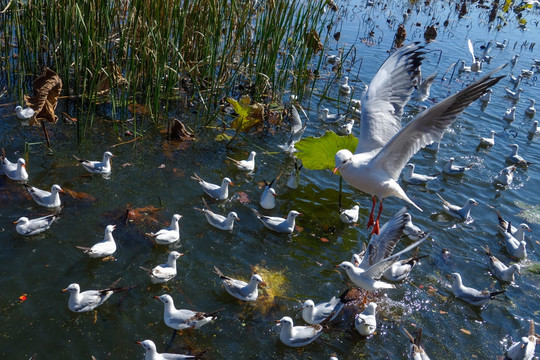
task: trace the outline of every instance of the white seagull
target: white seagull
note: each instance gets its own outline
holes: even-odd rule
[[[513,68],[516,64],[519,58],[519,54],[515,54],[511,59],[510,62],[512,65]]]
[[[298,215],[302,215],[297,211],[291,210],[286,218],[267,216],[260,214],[256,209],[252,209],[255,214],[259,220],[263,223],[263,225],[272,230],[281,233],[286,233],[293,234],[295,227],[295,220]]]
[[[359,142],[354,155],[347,149],[336,152],[334,173],[339,171],[341,175],[350,185],[372,196],[373,206],[367,226],[375,225],[373,231],[378,232],[378,219],[382,210],[383,197],[396,196],[406,201],[417,209],[421,210],[406,194],[397,182],[401,170],[415,153],[429,143],[440,140],[445,130],[470,103],[477,99],[490,87],[499,81],[502,77],[492,77],[493,72],[458,92],[441,101],[429,109],[418,114],[416,118],[401,128],[401,116],[413,90],[418,74],[423,52],[419,46],[412,44],[398,49],[385,61],[371,82],[366,93],[362,99],[362,119],[360,123],[360,133]],[[379,214],[373,222],[373,212],[376,202],[376,195],[380,202]]]
[[[214,272],[219,276],[222,283],[227,292],[234,297],[240,300],[247,301],[253,301],[257,300],[258,296],[258,285],[266,285],[263,280],[261,276],[257,274],[253,274],[248,284],[241,280],[236,279],[226,276],[214,265]]]
[[[160,283],[164,283],[174,278],[177,274],[177,268],[176,263],[177,259],[185,254],[175,251],[171,251],[168,256],[167,263],[159,265],[150,270],[141,266],[140,268],[146,271],[149,275],[152,283],[156,284]]]
[[[505,290],[492,292],[486,291],[480,291],[476,289],[469,287],[463,285],[461,277],[459,273],[452,273],[450,277],[452,278],[452,291],[455,296],[467,302],[472,305],[477,306],[482,306],[491,300],[495,298],[496,295],[501,294],[505,292]]]
[[[449,175],[457,175],[462,174],[466,171],[472,168],[473,164],[471,164],[464,166],[459,166],[454,164],[455,159],[452,156],[443,167],[443,172]]]
[[[328,302],[325,302],[316,304],[311,300],[306,300],[303,304],[301,308],[302,312],[302,318],[309,324],[319,324],[326,320],[326,321],[330,321],[336,318],[339,313],[342,309],[348,300],[346,297],[350,289],[347,289],[338,297],[333,296]]]
[[[32,118],[35,114],[35,111],[31,108],[29,107],[24,109],[20,106],[16,106],[15,109],[17,118],[21,120],[28,120]]]
[[[526,337],[522,337],[520,341],[512,344],[510,348],[506,352],[506,358],[512,360],[532,360],[534,356],[536,344],[538,340],[535,330],[534,320],[530,320],[528,336]]]
[[[432,85],[437,75],[437,71],[428,77],[424,79],[423,80],[417,88],[417,92],[414,99],[421,102],[426,100],[429,98],[431,85]]]
[[[204,198],[203,197],[204,209],[197,208],[193,208],[196,210],[202,212],[205,216],[209,224],[221,230],[232,231],[234,226],[234,220],[240,221],[237,214],[233,211],[229,212],[228,216],[226,217],[222,215],[212,212],[209,208]]]
[[[348,83],[348,78],[346,75],[343,79],[341,86],[340,84],[339,92],[343,95],[347,96],[350,95],[351,91],[351,87]]]
[[[408,259],[401,260],[396,262],[388,269],[383,273],[383,278],[389,281],[396,282],[402,281],[407,278],[412,270],[416,265],[419,259],[429,256],[427,255],[423,255],[421,256],[414,256]]]
[[[339,130],[339,132],[343,135],[348,135],[352,134],[352,130],[355,122],[353,118],[346,120],[344,124],[340,125]]]
[[[504,116],[503,114],[503,119],[507,121],[511,122],[515,120],[516,107],[514,106],[510,108],[509,108],[506,110]]]
[[[409,239],[414,241],[418,240],[422,237],[424,236],[425,232],[417,226],[412,222],[412,217],[409,212],[404,214],[405,220],[405,224],[403,228],[403,234],[409,238]]]
[[[158,353],[156,346],[154,342],[150,340],[146,340],[142,341],[137,341],[137,344],[140,344],[145,350],[145,360],[173,360],[192,359],[196,359],[201,357],[197,355],[189,355],[169,353]]]
[[[363,336],[367,336],[371,335],[375,332],[377,323],[376,322],[376,310],[377,306],[375,302],[370,302],[365,308],[363,312],[355,315],[355,321],[354,325],[359,334]]]
[[[26,184],[23,184],[37,204],[45,207],[52,208],[61,206],[61,202],[59,194],[64,192],[59,185],[55,184],[51,187],[51,192],[50,192],[33,187]]]
[[[441,200],[443,204],[443,208],[446,213],[452,216],[461,220],[467,220],[470,216],[471,206],[477,206],[478,202],[471,198],[467,199],[463,207],[456,205],[450,203],[443,198],[440,194],[436,193]]]
[[[517,274],[521,275],[520,270],[520,264],[513,264],[510,266],[506,265],[492,254],[487,244],[485,247],[482,247],[488,256],[489,260],[490,269],[494,276],[500,280],[507,282],[514,282],[514,276],[517,272]]]
[[[281,319],[276,321],[276,325],[281,325],[280,338],[281,342],[285,345],[291,347],[301,347],[309,344],[319,337],[322,333],[323,327],[317,324],[313,325],[305,326],[293,326],[293,320],[289,317],[286,316]]]
[[[111,158],[115,156],[111,152],[107,151],[103,154],[103,161],[93,161],[85,160],[81,159],[74,155],[72,156],[79,162],[80,162],[87,171],[93,174],[107,174],[111,173],[112,168],[111,167]]]
[[[111,296],[116,292],[128,290],[130,288],[109,288],[101,290],[88,290],[80,293],[80,287],[77,283],[73,283],[61,291],[65,292],[69,292],[70,294],[68,306],[71,311],[79,313],[91,311],[102,304]]]
[[[194,180],[198,181],[205,193],[206,193],[211,197],[217,200],[226,200],[228,197],[228,185],[234,186],[234,184],[227,176],[222,180],[222,184],[220,186],[215,184],[204,181],[200,176],[195,173],[194,172],[194,176],[190,177]]]
[[[164,314],[163,318],[166,325],[176,330],[193,329],[198,329],[204,325],[209,323],[218,317],[215,314],[225,309],[222,308],[210,313],[198,312],[186,309],[176,309],[172,297],[168,293],[160,296],[156,296],[153,298],[160,300],[164,305]]]
[[[341,219],[343,223],[349,224],[353,224],[357,222],[359,217],[359,205],[355,205],[350,209],[346,209],[341,211],[340,215],[340,219]]]
[[[272,187],[275,181],[275,179],[268,183],[264,180],[265,186],[265,187],[261,196],[259,203],[262,208],[267,209],[273,209],[276,205],[276,199],[277,195],[274,188]]]
[[[344,119],[346,115],[344,114],[330,114],[328,108],[324,108],[320,110],[319,115],[319,119],[323,122],[329,124],[336,123]]]
[[[529,107],[525,110],[525,114],[530,117],[534,117],[536,113],[535,104],[535,99],[531,99],[533,98],[529,99],[530,103]]]
[[[116,251],[117,247],[114,239],[112,233],[115,229],[115,224],[106,226],[103,240],[97,243],[90,248],[86,247],[76,246],[78,248],[88,255],[93,258],[110,256]]]
[[[510,232],[516,239],[520,241],[524,241],[525,237],[525,231],[532,232],[529,226],[525,223],[521,223],[517,228],[513,226],[509,222],[504,219],[498,210],[496,210],[499,225],[498,227],[499,231],[503,236],[507,232],[510,227]]]
[[[146,233],[146,235],[151,237],[155,240],[157,244],[166,245],[171,244],[179,240],[180,238],[179,225],[179,221],[182,217],[182,215],[174,214],[171,220],[170,227],[162,229],[155,233]]]
[[[26,217],[22,217],[15,221],[17,234],[18,233],[24,236],[30,236],[38,234],[48,229],[54,221],[58,218],[59,213],[33,219],[29,219]]]
[[[506,39],[504,39],[503,42],[496,42],[495,44],[496,48],[503,49],[507,46],[508,42],[508,40]]]
[[[518,154],[519,149],[519,145],[515,144],[512,144],[508,146],[512,148],[512,149],[511,153],[507,156],[506,157],[507,160],[514,164],[525,166],[527,166],[531,164],[530,162],[526,161],[523,157]]]
[[[242,171],[246,171],[250,172],[254,170],[255,168],[255,156],[258,154],[254,151],[251,151],[247,160],[238,160],[228,157],[227,158],[233,162],[238,169]]]
[[[299,166],[295,157],[295,163],[293,171],[290,173],[286,183],[287,187],[293,189],[297,189],[299,185],[300,172],[303,167],[302,163]]]
[[[521,88],[520,88],[516,91],[515,92],[507,88],[505,88],[506,96],[507,97],[515,101],[518,101],[520,98],[520,94],[525,91]]]
[[[302,108],[301,108],[306,118],[306,120],[303,124],[298,111],[294,105],[291,105],[291,112],[290,116],[291,128],[289,138],[284,145],[277,145],[286,152],[291,153],[295,152],[296,150],[294,147],[295,143],[301,139],[309,120],[308,116]]]
[[[521,259],[525,259],[527,256],[526,243],[524,239],[519,239],[511,233],[511,223],[508,223],[507,231],[503,234],[505,238],[505,245],[507,250],[510,255],[516,258]]]
[[[538,135],[540,134],[540,131],[538,129],[538,121],[535,120],[531,125],[530,129],[528,131],[529,136],[533,136]]]
[[[516,165],[512,165],[502,169],[495,178],[495,182],[504,186],[508,186],[512,183],[514,176],[514,172],[516,169]]]
[[[493,92],[493,90],[491,89],[487,89],[483,95],[479,98],[482,103],[487,104],[491,101],[491,95]]]
[[[472,57],[471,70],[471,72],[478,72],[481,70],[482,66],[482,60],[479,60],[475,57],[474,52],[474,48],[472,43],[470,39],[468,39],[468,48],[470,53]]]
[[[429,175],[419,174],[414,172],[415,168],[415,164],[409,163],[405,166],[403,174],[403,181],[404,181],[410,184],[417,185],[423,185],[430,181],[437,179],[438,174],[434,175]]]
[[[407,336],[410,342],[409,357],[410,360],[430,360],[421,343],[422,331],[420,327],[415,338],[405,329],[403,329]]]
[[[481,136],[479,145],[482,146],[491,147],[489,146],[494,146],[495,142],[495,138],[494,137],[496,132],[494,130],[490,130],[490,136],[488,137],[482,137]]]
[[[25,181],[29,178],[28,174],[26,170],[26,163],[23,158],[19,158],[16,163],[10,162],[3,154],[0,158],[3,170],[5,175],[12,180],[19,181]]]

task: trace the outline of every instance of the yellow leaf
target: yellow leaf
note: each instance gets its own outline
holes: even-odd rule
[[[264,106],[259,103],[250,104],[251,100],[248,96],[244,96],[238,101],[231,98],[227,98],[227,100],[233,107],[233,108],[238,115],[236,119],[234,119],[231,125],[236,131],[242,131],[244,132],[257,125],[262,121],[264,110]]]
[[[459,330],[468,335],[471,335],[471,332],[465,329],[462,328]]]

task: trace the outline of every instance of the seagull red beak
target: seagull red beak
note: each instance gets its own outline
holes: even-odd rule
[[[336,174],[339,170],[339,167],[335,167],[332,172],[334,173],[332,174]]]

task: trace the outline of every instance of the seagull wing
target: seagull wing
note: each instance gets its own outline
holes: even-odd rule
[[[468,39],[468,48],[470,53],[472,57],[472,63],[475,63],[476,61],[476,59],[474,53],[474,48],[472,43],[470,39]]]
[[[492,77],[493,74],[507,65],[505,64],[466,88],[452,95],[420,114],[393,137],[370,162],[371,167],[381,169],[386,172],[396,181],[403,168],[413,155],[419,150],[434,141],[440,141],[446,129],[456,120],[458,115],[462,113],[466,107],[481,96],[490,87],[494,85],[505,76]]]
[[[404,107],[409,100],[414,88],[424,53],[421,46],[414,43],[401,48],[392,54],[381,66],[375,75],[361,101],[361,121],[359,142],[355,153],[362,153],[381,148],[401,129],[401,118]]]

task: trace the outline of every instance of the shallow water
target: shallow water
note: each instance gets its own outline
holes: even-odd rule
[[[361,204],[361,219],[357,227],[340,224],[338,204],[338,178],[327,171],[303,171],[298,190],[285,188],[286,176],[294,166],[293,158],[278,152],[276,145],[285,141],[286,133],[248,136],[249,142],[238,139],[230,151],[214,141],[215,129],[199,130],[197,140],[183,146],[164,142],[161,134],[149,130],[140,142],[112,147],[130,138],[118,138],[111,122],[97,122],[93,138],[78,145],[75,126],[58,123],[52,131],[53,154],[38,145],[31,146],[27,162],[31,185],[48,189],[53,184],[94,197],[80,199],[64,196],[63,216],[45,233],[28,239],[18,235],[12,222],[22,216],[36,217],[48,212],[34,204],[21,186],[0,176],[0,309],[4,323],[0,331],[0,358],[5,359],[26,359],[37,353],[37,359],[107,358],[116,359],[143,359],[143,350],[135,341],[153,339],[159,351],[182,352],[192,349],[208,349],[208,359],[325,359],[334,353],[341,359],[404,359],[408,346],[402,328],[423,327],[425,349],[433,359],[477,358],[490,360],[502,354],[510,338],[518,339],[527,333],[529,318],[538,323],[540,277],[526,268],[539,261],[538,224],[529,223],[533,231],[527,240],[529,255],[515,284],[502,284],[490,276],[481,246],[487,244],[501,261],[511,262],[498,229],[494,207],[515,224],[522,222],[523,211],[538,204],[538,166],[518,170],[511,188],[500,191],[491,180],[504,166],[510,143],[520,144],[520,153],[534,163],[540,163],[539,138],[528,139],[526,132],[532,121],[524,116],[529,97],[540,98],[534,78],[521,84],[525,91],[517,105],[516,120],[508,125],[501,116],[513,102],[503,96],[507,78],[494,87],[493,101],[483,110],[479,102],[473,103],[446,133],[438,152],[421,151],[412,158],[418,173],[437,173],[452,155],[458,164],[475,164],[463,177],[440,176],[426,187],[404,186],[406,192],[425,212],[411,210],[415,224],[432,233],[433,241],[422,245],[419,253],[431,255],[414,270],[409,280],[380,296],[377,334],[366,339],[349,329],[350,317],[315,342],[298,350],[282,346],[275,320],[288,315],[301,325],[298,300],[324,301],[346,289],[346,276],[332,266],[350,257],[370,235],[364,227],[371,204],[370,198],[344,185],[344,207]],[[406,24],[409,40],[423,41],[423,25],[429,22],[429,8],[441,23],[437,41],[426,47],[438,51],[427,54],[422,68],[424,76],[439,71],[431,96],[439,101],[473,79],[446,73],[444,82],[441,75],[458,59],[470,59],[465,40],[471,38],[478,52],[481,41],[510,39],[506,50],[492,49],[493,61],[484,67],[487,72],[520,53],[518,65],[500,72],[507,75],[528,67],[540,53],[520,47],[525,40],[538,39],[539,29],[529,22],[529,31],[517,31],[515,17],[499,32],[487,29],[487,13],[471,8],[468,17],[459,20],[452,10],[448,30],[441,25],[450,10],[440,2],[427,9],[414,10]],[[335,28],[341,31],[340,43],[330,40],[328,53],[337,53],[337,47],[356,44],[359,61],[350,67],[351,85],[359,89],[370,80],[387,55],[397,24],[390,30],[386,18],[406,11],[398,2],[389,2],[387,9],[351,5]],[[229,175],[235,183],[230,202],[208,201],[212,209],[223,214],[234,209],[241,219],[230,234],[211,227],[194,207],[202,207],[202,190],[189,176],[194,172],[214,183]],[[178,334],[168,349],[172,331],[162,323],[163,307],[153,296],[169,292],[178,306],[207,312],[224,307],[220,318],[200,330]],[[255,304],[240,303],[225,292],[212,270],[215,264],[227,275],[248,279],[253,265],[281,275],[285,281],[277,286],[278,275]],[[269,181],[283,173],[277,181],[278,207],[264,213],[282,215],[294,208],[305,215],[297,220],[298,229],[292,236],[271,233],[258,222],[250,208],[257,208],[263,179]],[[115,294],[95,313],[73,314],[67,308],[68,295],[59,291],[76,281],[83,290],[104,288],[120,277],[119,286],[138,286],[126,293]],[[0,141],[10,159],[22,154],[25,142],[41,141],[41,130],[20,127],[9,106],[0,108]],[[506,294],[479,310],[453,297],[445,275],[455,271],[462,273],[466,285],[482,289],[507,289]],[[167,252],[174,249],[186,254],[178,260],[179,275],[165,286],[152,285],[140,266],[151,267],[166,262]],[[118,224],[114,235],[119,247],[112,262],[89,258],[74,246],[89,246],[102,239],[107,224]],[[89,177],[70,155],[98,159],[106,148],[115,154],[111,179]],[[164,227],[174,213],[182,214],[180,243],[173,246],[154,246],[144,234]],[[471,222],[461,223],[444,216],[436,191],[451,202],[462,203],[471,196],[481,204],[473,209]],[[327,129],[316,120],[320,96],[303,100],[311,119],[306,135],[322,135]],[[256,171],[249,176],[237,170],[225,157],[246,158],[250,150],[258,151]],[[383,223],[405,204],[392,197],[384,202]],[[145,212],[134,221],[124,222],[126,208],[144,208],[151,205],[160,209]],[[494,148],[476,149],[480,136],[487,136],[491,128],[497,132]],[[367,47],[361,40],[374,24],[379,25],[374,41],[384,34],[380,43]],[[323,70],[314,94],[320,94],[334,75],[329,68]],[[418,104],[411,100],[403,119],[418,111]],[[337,103],[324,99],[320,104],[336,112]],[[246,205],[237,200],[241,191],[252,201]],[[450,248],[450,259],[441,257],[442,248]],[[18,301],[21,294],[27,294],[27,301]],[[72,106],[63,102],[58,110]],[[337,97],[337,85],[330,95]],[[418,32],[415,22],[423,24]],[[267,294],[278,295],[270,301]],[[104,105],[99,112],[110,111]]]

